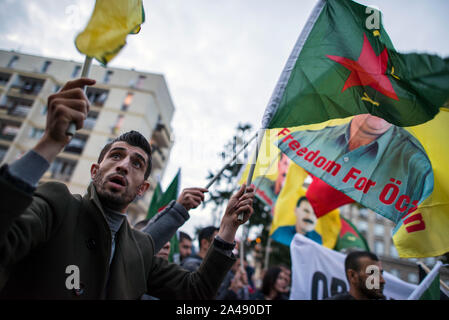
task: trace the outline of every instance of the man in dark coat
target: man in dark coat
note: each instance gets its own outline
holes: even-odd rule
[[[72,195],[63,183],[45,183],[36,188],[38,181],[58,154],[71,140],[65,133],[73,121],[80,130],[89,110],[89,103],[82,89],[86,85],[96,84],[94,80],[83,78],[68,82],[58,93],[49,96],[46,130],[43,136],[35,147],[21,158],[10,165],[0,167],[0,189],[1,199],[0,224],[0,298],[55,299],[138,299],[145,293],[163,299],[213,299],[220,284],[235,260],[232,254],[235,234],[239,226],[247,221],[252,213],[253,189],[243,187],[231,197],[221,222],[219,231],[199,270],[191,273],[156,256],[155,243],[151,235],[132,229],[126,218],[127,209],[136,196],[142,196],[149,186],[147,179],[151,170],[151,148],[145,138],[135,131],[126,133],[107,145],[101,152],[98,161],[91,166],[92,181],[85,196]],[[183,191],[179,199],[171,205],[187,211],[198,206],[204,199],[204,193],[208,189],[193,188]],[[239,213],[244,213],[243,221],[237,219]]]

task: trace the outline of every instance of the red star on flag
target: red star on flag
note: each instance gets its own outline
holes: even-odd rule
[[[351,71],[351,72],[344,85],[342,92],[351,87],[356,86],[369,86],[386,96],[395,100],[399,100],[386,73],[388,61],[388,52],[386,47],[378,57],[376,55],[365,33],[364,35],[364,39],[361,53],[357,61],[352,60],[344,57],[329,55],[325,55],[330,59],[339,63]]]

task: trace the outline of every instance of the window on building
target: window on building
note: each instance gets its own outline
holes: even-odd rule
[[[103,82],[105,83],[109,83],[111,79],[111,77],[113,73],[113,71],[109,70],[107,70],[107,72],[105,74]]]
[[[44,132],[44,130],[39,128],[31,127],[29,135],[29,137],[35,139],[39,139],[43,136]]]
[[[407,278],[408,282],[416,284],[419,282],[419,278],[417,273],[411,272],[409,274],[408,272]]]
[[[135,86],[136,88],[141,89],[143,86],[143,84],[146,78],[147,77],[143,75],[139,75],[137,82]]]
[[[16,125],[11,123],[1,123],[1,134],[0,138],[4,140],[10,141],[14,140],[15,136],[16,136],[20,129],[20,125]]]
[[[10,68],[14,68],[15,65],[19,59],[19,57],[17,56],[13,56],[8,63],[7,67]]]
[[[367,232],[368,228],[368,222],[363,220],[359,220],[358,225],[357,227],[360,232]]]
[[[77,163],[76,161],[67,159],[60,158],[56,158],[51,164],[49,170],[51,174],[51,178],[60,180],[65,181],[69,181],[71,176],[72,176],[74,170]]]
[[[395,258],[399,257],[397,250],[394,244],[392,243],[390,246],[390,256]]]
[[[385,228],[383,224],[375,224],[374,229],[374,234],[377,236],[383,237],[385,233]]]
[[[23,76],[19,76],[19,77],[16,83],[11,86],[11,88],[15,88],[19,89],[22,94],[36,95],[39,93],[43,86],[45,81],[44,79],[35,78]]]
[[[48,69],[51,64],[51,61],[47,61],[49,60],[45,61],[42,67],[41,72],[43,73],[47,72]]]
[[[434,266],[436,262],[436,258],[434,257],[428,257],[424,259],[424,263],[429,267],[433,267]]]
[[[5,146],[0,146],[0,162],[3,161],[4,158],[8,150],[9,149]]]
[[[104,104],[108,96],[109,91],[108,90],[100,89],[101,88],[88,87],[86,91],[86,95],[88,99],[93,106],[102,107]]]
[[[0,73],[0,86],[6,86],[10,78],[11,74],[5,73]]]
[[[126,96],[121,108],[122,111],[127,111],[133,99],[134,94],[130,92],[128,92],[127,96]]]
[[[374,243],[374,249],[376,254],[379,255],[384,255],[384,245],[383,241],[376,240]]]
[[[31,109],[32,103],[33,105],[33,100],[14,97],[12,96],[8,96],[6,100],[6,105],[8,110],[7,112],[8,114],[13,116],[22,118],[26,117],[28,113]]]
[[[92,130],[94,127],[98,117],[99,113],[91,110],[88,114],[86,119],[84,120],[84,124],[83,129],[90,130]]]
[[[121,115],[121,114],[117,116],[117,119],[115,124],[112,128],[111,132],[113,133],[111,134],[117,135],[119,133],[124,121],[124,115]]]
[[[87,142],[88,136],[86,135],[76,133],[74,137],[70,140],[69,144],[65,147],[64,152],[76,154],[81,154]]]
[[[76,65],[73,70],[71,77],[74,78],[78,77],[79,74],[81,69],[81,66],[77,65]]]
[[[389,272],[394,276],[398,278],[400,278],[400,271],[397,269],[391,269]]]
[[[359,216],[364,218],[367,219],[369,214],[369,212],[367,208],[361,208],[359,211]]]

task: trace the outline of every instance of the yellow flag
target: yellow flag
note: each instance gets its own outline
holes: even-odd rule
[[[441,255],[449,251],[449,143],[449,132],[448,128],[449,118],[449,110],[441,107],[440,111],[434,119],[418,126],[405,128],[419,139],[431,161],[434,174],[434,186],[432,194],[419,205],[417,209],[413,210],[402,218],[394,230],[393,240],[398,252],[401,257],[406,258],[437,256]]]
[[[75,42],[76,48],[82,53],[97,60],[101,63],[105,65],[119,53],[126,43],[126,38],[128,34],[137,34],[140,30],[140,26],[145,20],[143,5],[142,0],[97,0],[95,6],[94,11],[85,29],[76,37]]]
[[[296,231],[295,226],[297,222],[297,217],[295,214],[295,209],[300,198],[305,196],[306,190],[303,186],[308,174],[305,170],[297,165],[292,161],[289,166],[284,185],[275,204],[273,221],[270,231],[270,236],[275,240],[288,246],[293,236]],[[341,227],[341,223],[339,211],[340,210],[336,209],[317,219],[314,229],[307,233],[315,240],[319,240],[323,246],[332,249],[335,247]]]

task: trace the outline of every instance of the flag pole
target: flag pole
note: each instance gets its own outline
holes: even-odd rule
[[[263,137],[264,137],[265,129],[258,130],[262,131],[260,135],[259,132],[257,132],[255,136],[258,136],[255,154],[251,163],[247,179],[246,184],[247,187],[251,185],[252,179],[254,172],[259,152],[259,148],[262,143]],[[243,220],[243,213],[239,213],[238,220],[241,221]]]
[[[81,78],[88,77],[88,75],[89,75],[92,62],[92,57],[86,56],[84,62],[81,74]],[[66,135],[73,137],[76,131],[76,126],[74,122],[73,122],[71,123],[70,123],[69,127],[66,133]],[[86,91],[87,87],[84,87],[84,93],[86,93]]]
[[[249,141],[244,144],[242,148],[238,151],[228,163],[218,172],[206,186],[205,188],[208,189],[221,175],[231,164],[237,157],[257,136],[257,131],[256,133]]]
[[[416,263],[421,266],[427,274],[431,271],[423,262],[419,261]],[[440,279],[440,285],[445,289],[449,291],[449,286],[448,286],[443,282],[444,281]]]

